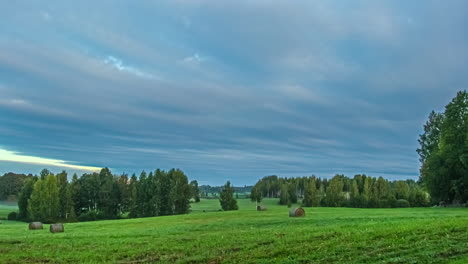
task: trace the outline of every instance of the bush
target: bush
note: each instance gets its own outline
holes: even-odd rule
[[[17,212],[10,212],[7,217],[8,220],[12,221],[16,221],[17,219]]]
[[[401,208],[405,208],[410,207],[410,203],[406,200],[404,199],[400,199],[396,201],[396,207]]]
[[[103,218],[103,216],[99,213],[95,211],[91,211],[83,213],[79,216],[78,215],[78,220],[81,222],[91,221],[102,220]]]

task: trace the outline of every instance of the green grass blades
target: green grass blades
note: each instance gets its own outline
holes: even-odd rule
[[[28,231],[27,223],[4,221],[0,228],[0,263],[223,263],[451,263],[468,263],[468,209],[458,208],[355,209],[351,208],[306,208],[306,216],[302,218],[289,218],[287,207],[277,205],[277,199],[268,199],[263,202],[269,210],[261,212],[255,211],[255,204],[245,199],[239,199],[240,211],[216,212],[220,207],[218,200],[205,200],[192,205],[193,214],[139,219],[73,223],[65,224],[65,233],[50,234],[47,224],[43,230]]]

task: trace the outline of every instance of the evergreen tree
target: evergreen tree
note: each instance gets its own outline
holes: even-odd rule
[[[27,178],[21,190],[18,201],[19,213],[17,219],[26,221],[30,219],[30,217],[28,211],[28,203],[32,193],[34,189],[35,180],[33,178],[29,178],[28,180]]]
[[[61,171],[63,172],[57,174],[56,176],[59,188],[59,217],[63,219],[67,218],[67,215],[69,212],[70,205],[71,201],[67,199],[67,189],[68,183],[67,174],[65,171]]]
[[[138,217],[138,207],[137,203],[138,201],[138,197],[137,192],[138,182],[137,178],[135,174],[134,173],[131,177],[129,187],[130,191],[129,206],[129,216],[130,218],[134,218]]]
[[[227,182],[224,186],[220,194],[220,202],[221,206],[224,211],[237,210],[238,210],[238,207],[236,199],[235,200],[233,196],[234,192],[234,189],[229,181],[227,181]]]
[[[81,199],[81,184],[78,177],[76,173],[72,176],[72,181],[70,185],[71,187],[70,192],[74,210],[74,215],[78,216],[81,214],[83,206]]]
[[[116,218],[118,211],[118,203],[115,190],[114,189],[115,185],[114,184],[114,178],[110,170],[106,167],[101,170],[99,174],[99,179],[100,183],[98,203],[97,204],[97,208],[102,214],[106,218]]]
[[[145,171],[142,171],[139,178],[137,186],[137,204],[136,202],[137,208],[137,217],[143,217],[147,216],[146,211],[146,205],[148,201],[147,192],[146,193],[147,185],[147,181],[146,179],[147,175]]]
[[[183,214],[188,213],[190,206],[190,199],[192,192],[186,175],[179,169],[175,170],[174,169],[169,172],[171,176],[173,183],[173,187],[174,209],[174,214]]]
[[[159,215],[172,215],[174,212],[174,204],[173,193],[172,188],[173,190],[172,181],[170,175],[166,172],[158,169],[156,172],[156,177],[157,185],[160,197],[159,200]]]

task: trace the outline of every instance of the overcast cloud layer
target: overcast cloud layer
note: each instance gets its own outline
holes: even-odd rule
[[[417,178],[419,165],[416,152],[418,135],[430,111],[443,109],[457,91],[468,87],[468,2],[463,0],[439,1],[121,1],[0,1],[0,161],[0,171],[37,172],[44,166],[56,171],[62,168],[83,171],[108,165],[115,173],[177,167],[201,183],[220,184],[229,179],[236,184],[251,184],[265,175],[296,176],[314,175],[328,177],[336,173],[353,174],[360,173],[397,179]],[[14,161],[14,156],[23,157],[21,162]],[[35,158],[25,161],[24,156]]]

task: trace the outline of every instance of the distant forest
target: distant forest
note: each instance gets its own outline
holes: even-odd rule
[[[127,174],[117,176],[112,174],[108,168],[104,168],[98,173],[83,174],[80,178],[75,173],[69,182],[67,172],[63,171],[56,175],[45,169],[37,176],[8,173],[0,178],[0,198],[18,201],[19,213],[14,217],[18,220],[29,221],[55,222],[59,220],[64,221],[89,221],[103,219],[114,219],[125,216],[130,218],[180,214],[188,213],[190,206],[190,198],[195,202],[200,202],[197,182],[193,180],[189,183],[186,175],[181,170],[173,169],[168,171],[158,170],[147,173],[143,171],[138,178],[134,173],[130,178]]]
[[[286,205],[301,202],[303,207],[315,207],[319,206],[330,207],[388,208],[395,207],[421,207],[430,205],[429,194],[423,190],[423,188],[413,180],[399,181],[389,181],[381,177],[377,178],[364,175],[357,175],[352,178],[349,178],[343,175],[337,175],[330,179],[324,179],[313,176],[309,177],[283,178],[272,176],[265,177],[258,182],[252,190],[251,196],[252,200],[259,202],[265,197],[272,198],[279,198],[279,204]]]

